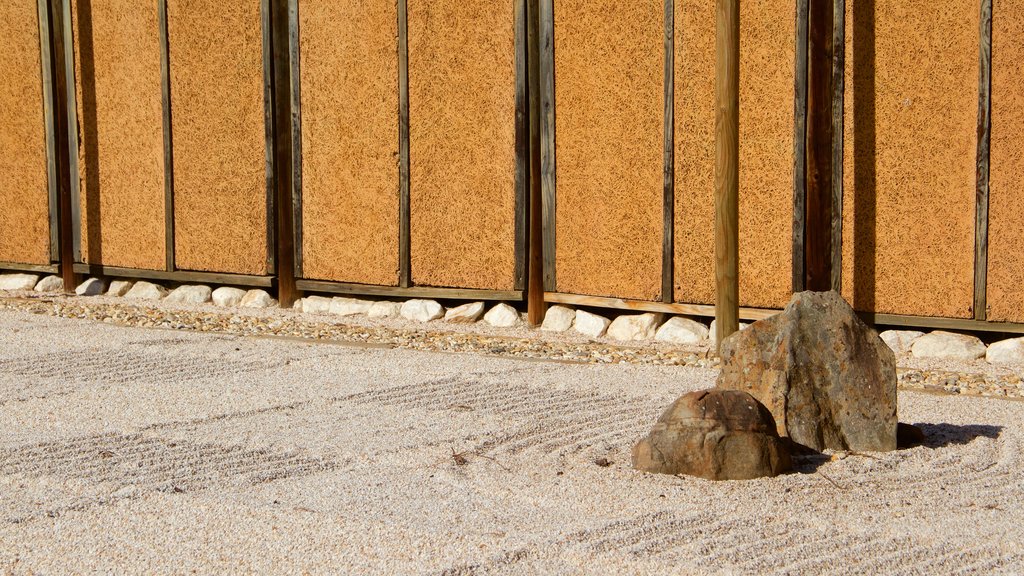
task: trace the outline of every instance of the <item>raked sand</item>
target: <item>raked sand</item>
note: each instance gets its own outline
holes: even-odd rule
[[[627,365],[586,365],[129,328],[8,311],[0,313],[0,574],[128,573],[579,574],[831,573],[862,574],[1024,573],[1024,402],[900,392],[900,420],[921,425],[928,444],[887,454],[835,455],[801,460],[798,472],[773,479],[725,483],[638,473],[629,468],[629,448],[679,394],[713,385],[715,370]]]

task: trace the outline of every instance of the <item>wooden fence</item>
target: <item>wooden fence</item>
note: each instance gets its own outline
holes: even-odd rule
[[[702,0],[553,0],[346,2],[314,0],[152,0],[12,0],[0,8],[0,69],[6,70],[0,100],[0,268],[50,271],[71,258],[77,273],[277,287],[286,302],[300,290],[388,296],[523,300],[528,293],[552,302],[700,315],[713,315],[713,4]],[[833,175],[835,207],[831,229],[833,285],[876,323],[1024,332],[1023,183],[1024,94],[1016,36],[1024,30],[1024,11],[1011,6],[992,14],[991,1],[833,0],[835,35],[827,47],[808,28],[808,0],[744,2],[741,15],[740,293],[743,318],[761,318],[782,306],[806,278],[805,260],[808,172],[826,166]],[[808,116],[808,57],[825,48],[834,50],[830,119]],[[824,159],[805,145],[810,122],[831,122],[837,136]],[[543,288],[528,290],[529,278],[543,275]]]

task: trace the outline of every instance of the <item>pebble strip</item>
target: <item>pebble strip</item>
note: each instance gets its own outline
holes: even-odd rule
[[[717,368],[721,360],[708,349],[703,353],[592,343],[555,342],[503,336],[459,333],[440,330],[413,330],[317,322],[305,319],[299,312],[292,312],[283,318],[210,311],[165,310],[136,303],[83,303],[78,299],[63,297],[0,297],[0,310],[14,310],[59,317],[99,321],[115,325],[229,334],[243,336],[271,336],[438,352],[457,352],[580,363],[618,363]],[[942,370],[897,368],[899,387],[941,393],[1010,398],[1024,398],[1024,386],[1019,376],[1012,374],[959,373]]]

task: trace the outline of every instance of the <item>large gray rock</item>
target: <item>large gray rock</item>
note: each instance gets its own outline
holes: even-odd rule
[[[150,300],[159,300],[167,295],[167,290],[162,286],[157,284],[144,281],[138,281],[125,294],[125,298],[131,299]]]
[[[34,291],[39,292],[63,292],[64,287],[62,277],[51,275],[43,278],[34,286]]]
[[[707,327],[700,323],[683,317],[673,317],[663,324],[657,331],[655,337],[657,341],[678,344],[698,344],[708,339],[709,331]]]
[[[545,315],[541,328],[542,331],[557,332],[564,332],[568,330],[572,327],[577,313],[574,309],[564,306],[555,305],[548,308]]]
[[[520,317],[518,311],[513,307],[504,303],[499,303],[492,307],[484,316],[484,321],[488,324],[495,327],[511,327],[517,325],[520,321]]]
[[[1024,338],[1013,338],[996,342],[987,347],[986,360],[991,363],[998,364],[1024,364]]]
[[[0,274],[0,290],[33,290],[39,279],[38,275],[30,274]]]
[[[898,356],[909,352],[914,342],[924,334],[923,332],[906,330],[888,330],[880,333],[880,337],[894,352]]]
[[[425,322],[436,320],[444,316],[445,310],[439,303],[433,300],[413,299],[403,303],[400,313],[403,318],[414,321]]]
[[[770,412],[748,393],[738,391],[713,389],[689,393],[676,400],[659,419],[650,433],[633,448],[632,461],[635,469],[654,473],[683,474],[715,480],[742,480],[777,475],[792,468],[789,449],[778,436],[775,423]]]
[[[169,303],[186,304],[203,304],[209,302],[212,296],[212,290],[209,286],[201,285],[182,285],[175,289],[166,297],[165,302]]]
[[[610,325],[607,330],[607,337],[615,340],[626,341],[649,340],[655,337],[661,315],[652,313],[646,313],[635,315],[623,315],[616,318]]]
[[[970,335],[958,334],[942,331],[934,331],[915,340],[911,348],[913,356],[917,358],[932,358],[965,361],[980,359],[986,355],[986,347],[982,341],[976,337]]]
[[[896,449],[897,409],[895,355],[874,330],[862,322],[847,303],[835,292],[804,292],[795,295],[782,313],[758,322],[726,339],[721,346],[722,366],[718,387],[748,392],[771,411],[781,435],[814,450],[888,451]]]

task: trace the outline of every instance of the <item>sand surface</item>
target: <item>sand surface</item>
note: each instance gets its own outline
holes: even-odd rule
[[[886,454],[839,455],[801,460],[798,472],[773,479],[726,483],[637,473],[629,467],[629,449],[670,402],[684,392],[711,386],[717,373],[711,369],[625,365],[585,365],[136,328],[5,311],[0,313],[0,574],[126,573],[597,574],[836,573],[840,574],[1024,573],[1024,463],[1021,455],[1024,402],[900,392],[900,420],[923,426],[927,445]]]

